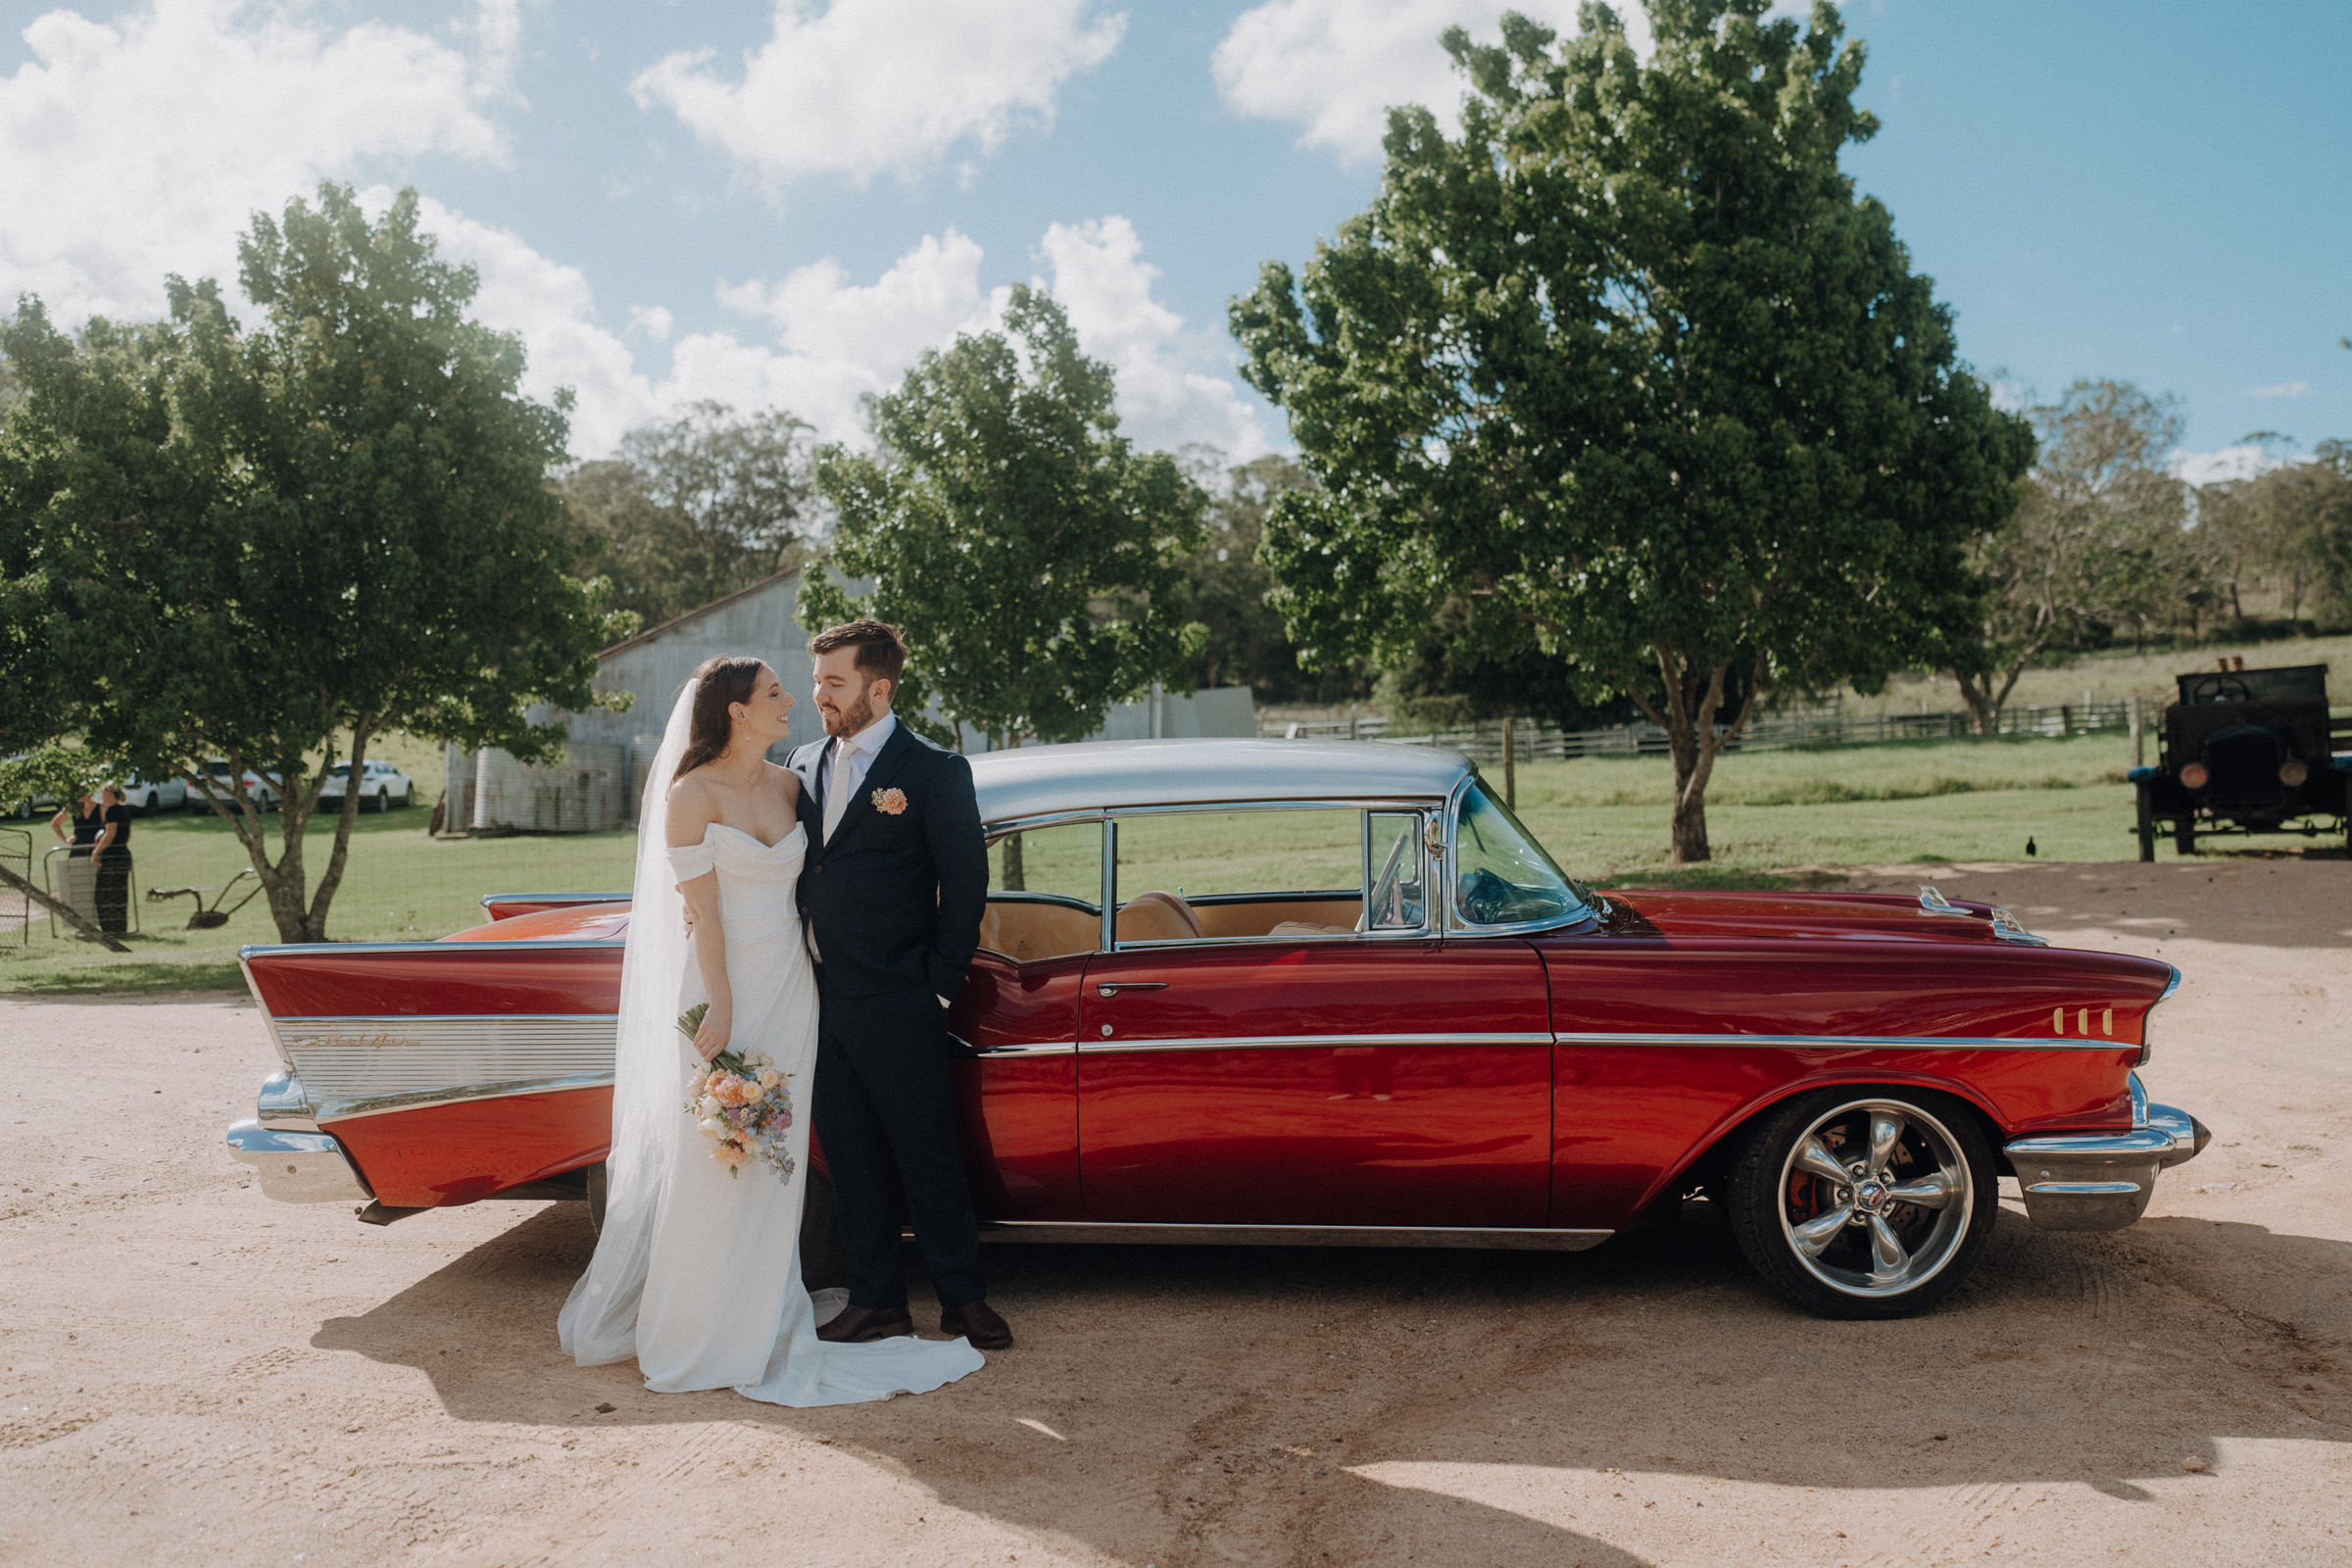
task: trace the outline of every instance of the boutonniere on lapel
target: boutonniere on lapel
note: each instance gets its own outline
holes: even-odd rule
[[[882,813],[895,816],[903,813],[906,810],[908,803],[905,793],[896,787],[887,789],[877,789],[871,793],[869,800],[873,808]]]

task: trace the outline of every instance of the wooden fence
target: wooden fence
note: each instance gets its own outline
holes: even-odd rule
[[[1761,715],[1752,719],[1729,750],[1763,751],[1968,736],[1974,733],[1972,716],[1964,710],[1848,715],[1834,705]],[[1504,722],[1497,720],[1458,729],[1417,734],[1391,733],[1385,716],[1371,715],[1350,720],[1292,722],[1261,720],[1260,738],[1382,740],[1452,748],[1483,761],[1500,760],[1504,750]],[[1529,717],[1515,721],[1515,755],[1520,758],[1577,758],[1596,756],[1665,755],[1668,750],[1666,731],[1648,722],[1573,732]],[[1998,734],[2057,737],[2131,729],[2135,699],[2076,705],[2009,707],[2001,711]]]

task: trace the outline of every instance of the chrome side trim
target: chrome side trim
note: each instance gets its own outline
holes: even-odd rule
[[[2155,1010],[2177,991],[2181,983],[2182,975],[2178,966],[2167,964],[2171,976],[2158,998],[2151,1002],[2142,1016],[2142,1045],[2134,1065],[2146,1065],[2152,1057],[2152,1021]]]
[[[1614,1231],[1503,1228],[1236,1225],[1040,1221],[1000,1221],[982,1226],[981,1241],[996,1243],[1102,1243],[1136,1245],[1201,1245],[1362,1247],[1413,1247],[1575,1251],[1590,1249],[1612,1237]]]
[[[320,1132],[280,1131],[248,1119],[231,1125],[223,1136],[233,1158],[255,1167],[266,1196],[276,1200],[294,1202],[367,1201],[374,1197],[332,1137]]]
[[[2127,1087],[2132,1112],[2132,1125],[2135,1130],[2149,1126],[2149,1101],[2144,1087],[2135,1070],[2127,1073]]]
[[[625,941],[618,936],[605,939],[478,939],[456,942],[437,940],[411,942],[372,942],[247,945],[238,950],[241,964],[256,956],[343,956],[393,953],[460,954],[480,952],[592,950],[618,951]]]
[[[614,1075],[609,1070],[603,1072],[472,1084],[442,1088],[320,1100],[316,1108],[318,1121],[327,1126],[371,1116],[531,1095],[573,1092],[612,1086]]]
[[[1955,1050],[1978,1051],[2110,1051],[2131,1049],[2126,1043],[2048,1037],[1838,1036],[1742,1034],[1561,1032],[1557,1037],[1559,1044],[1623,1045],[1689,1048]]]
[[[633,902],[633,891],[595,893],[499,894],[484,895],[479,904],[485,910],[510,903],[528,903],[554,906]]]
[[[1186,1037],[1163,1039],[1081,1039],[1076,1046],[1082,1055],[1165,1051],[1255,1050],[1478,1046],[1547,1047],[1553,1043],[1550,1034],[1438,1033],[1434,1034],[1343,1034],[1296,1036]]]

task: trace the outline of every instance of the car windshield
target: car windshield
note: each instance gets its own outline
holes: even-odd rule
[[[1583,892],[1557,865],[1502,803],[1493,797],[1483,785],[1474,785],[1464,797],[1456,819],[1457,908],[1463,920],[1475,925],[1513,925],[1541,921],[1556,922],[1581,918],[1591,911]]]

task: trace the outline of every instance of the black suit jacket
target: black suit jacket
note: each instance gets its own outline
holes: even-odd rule
[[[847,808],[830,843],[821,842],[825,807],[818,786],[828,738],[794,751],[788,764],[801,780],[800,816],[809,844],[798,886],[799,905],[813,930],[829,989],[853,998],[910,988],[954,999],[959,991],[977,947],[988,883],[986,853],[970,767],[965,758],[919,738],[902,720],[881,749]],[[874,804],[894,788],[904,796],[905,808],[894,815]]]

